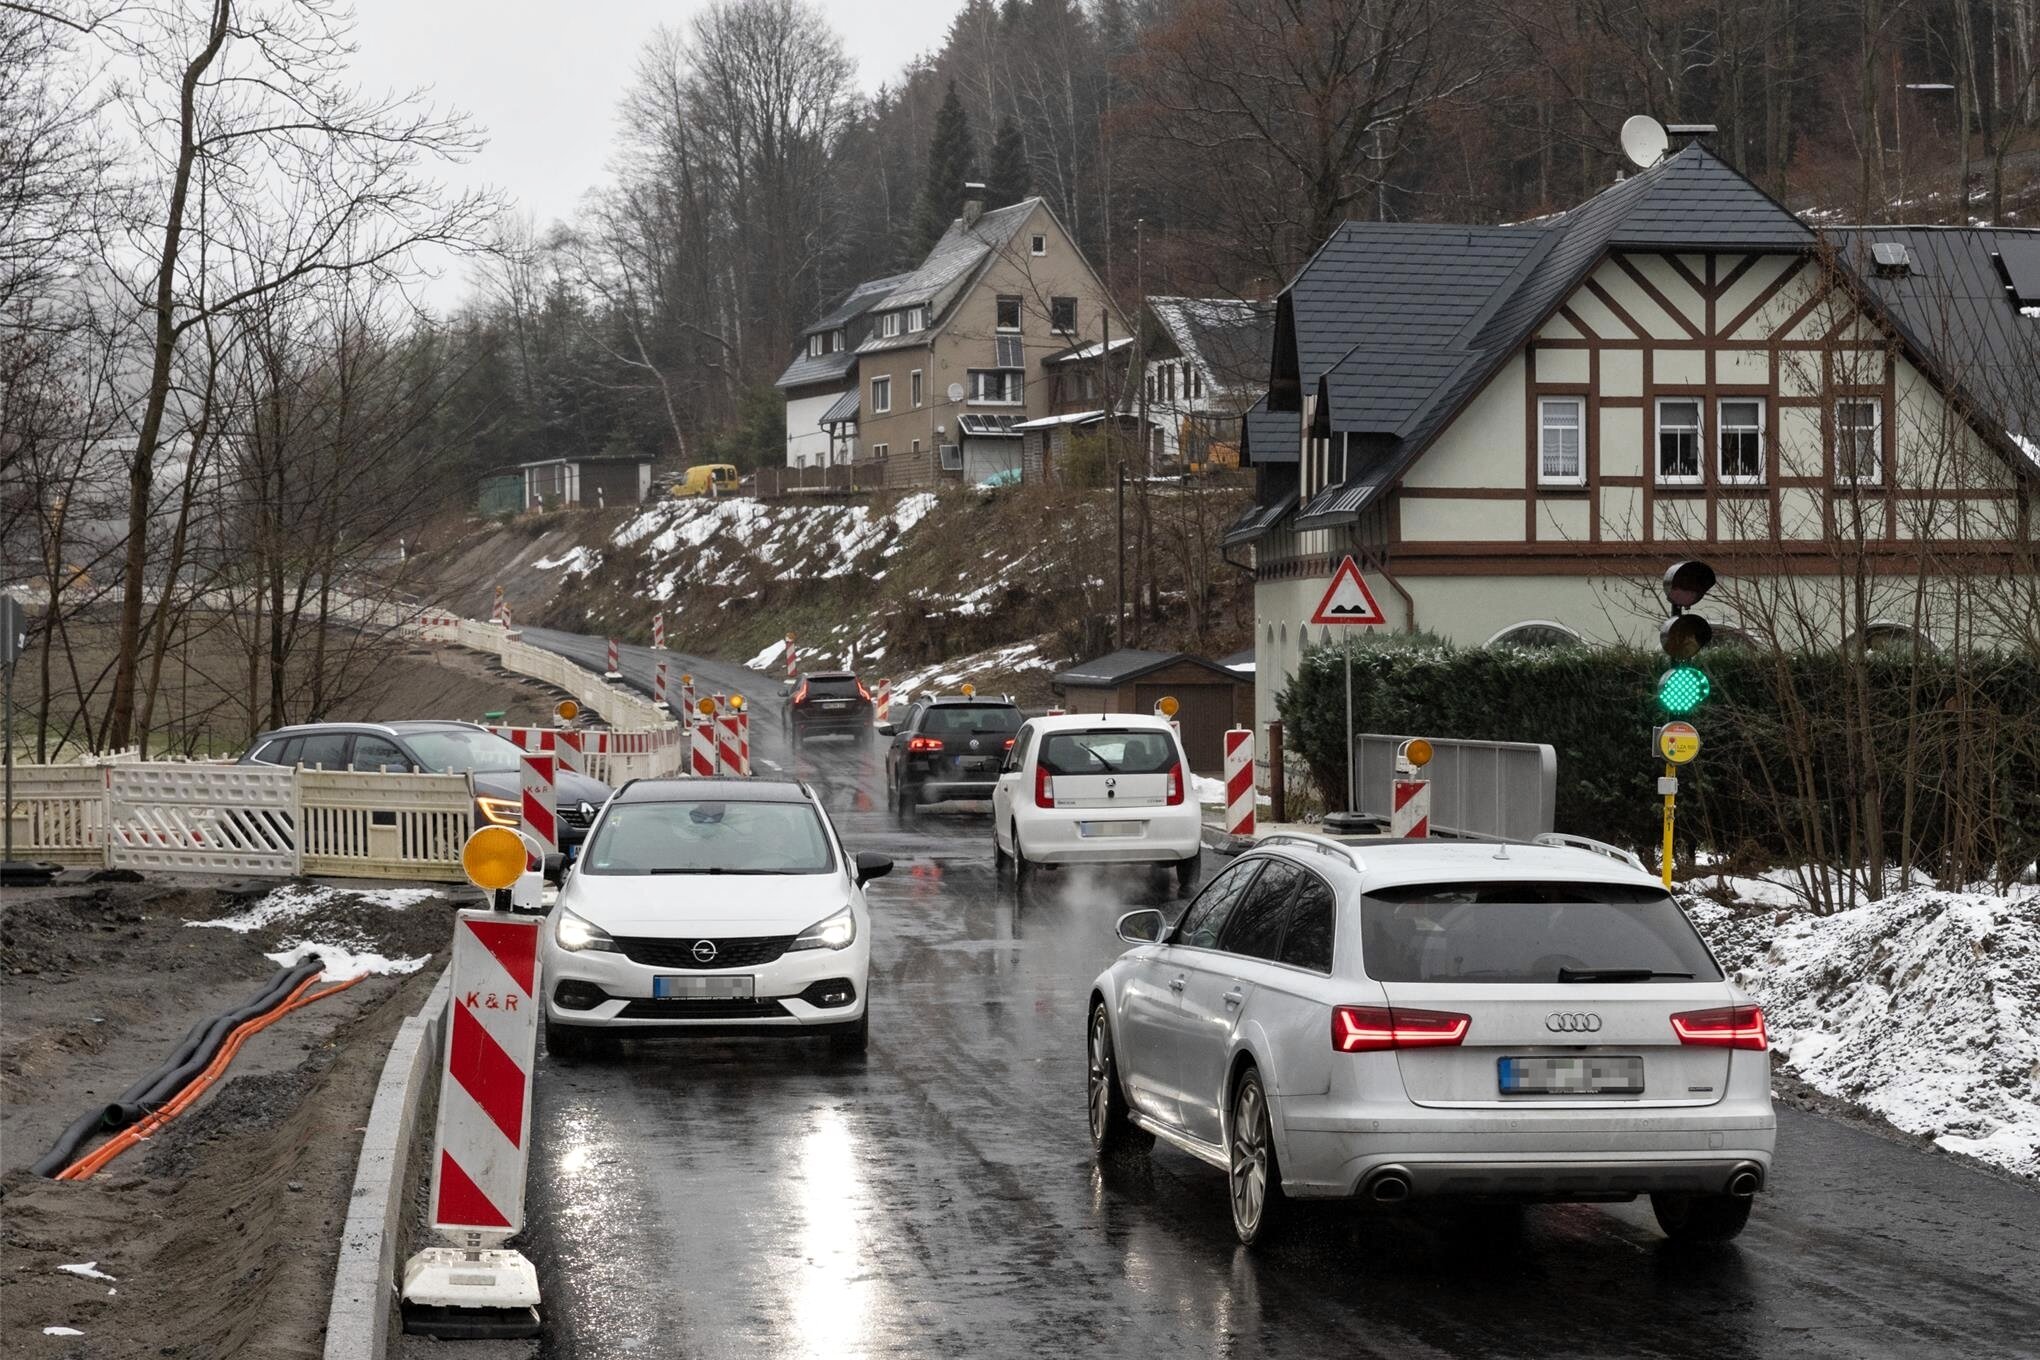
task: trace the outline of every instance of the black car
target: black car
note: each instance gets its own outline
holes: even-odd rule
[[[789,736],[796,746],[811,735],[850,735],[869,740],[873,730],[873,702],[871,694],[854,673],[846,671],[807,673],[797,681],[786,710]]]
[[[1024,717],[1011,701],[963,696],[931,696],[914,702],[903,721],[893,726],[886,760],[888,793],[895,807],[911,808],[917,804],[957,800],[990,800],[1004,760]]]
[[[419,720],[384,723],[311,723],[259,733],[238,763],[338,770],[449,773],[471,772],[475,798],[475,824],[518,825],[521,802],[521,752],[514,744],[476,724],[455,721]],[[585,837],[595,815],[611,795],[608,785],[584,775],[562,772],[555,779],[560,849],[570,853]]]

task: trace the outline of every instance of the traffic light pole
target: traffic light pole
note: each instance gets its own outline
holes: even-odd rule
[[[1666,791],[1663,800],[1663,833],[1661,867],[1661,878],[1663,886],[1668,890],[1672,887],[1672,878],[1676,792]],[[1668,761],[1665,766],[1665,778],[1675,784],[1679,767]],[[1674,785],[1667,785],[1668,790]]]

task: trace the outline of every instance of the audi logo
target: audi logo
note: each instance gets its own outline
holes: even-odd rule
[[[1598,1033],[1602,1027],[1602,1019],[1598,1014],[1587,1012],[1554,1012],[1546,1016],[1544,1022],[1547,1029],[1556,1033]]]
[[[714,941],[705,939],[696,941],[690,952],[696,961],[703,964],[709,964],[717,955],[718,951]],[[1598,1020],[1595,1027],[1598,1028]]]

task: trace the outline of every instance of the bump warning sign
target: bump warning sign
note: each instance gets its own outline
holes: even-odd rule
[[[1377,626],[1386,624],[1388,620],[1369,590],[1353,558],[1347,555],[1341,562],[1328,588],[1308,622],[1315,625]]]

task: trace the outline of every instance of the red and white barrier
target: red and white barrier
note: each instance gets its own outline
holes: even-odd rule
[[[668,662],[662,658],[657,661],[654,673],[653,700],[656,705],[663,709],[667,706],[668,698],[667,680]]]
[[[738,712],[739,728],[739,760],[737,772],[740,777],[750,777],[752,773],[749,738],[751,715],[748,707]]]
[[[1066,715],[1067,710],[1060,707],[1049,707],[1045,712],[1044,716],[1053,717]]]
[[[725,694],[719,691],[713,693],[709,696],[714,704],[716,713],[720,714],[726,711],[728,707],[728,700]]]
[[[680,693],[681,698],[680,709],[687,717],[687,721],[691,722],[697,711],[696,707],[697,699],[692,673],[682,673]]]
[[[693,723],[690,772],[695,777],[714,777],[719,773],[718,762],[718,743],[716,737],[716,724],[713,719],[705,716]]]
[[[665,628],[663,611],[654,615],[651,647],[660,650],[665,649]]]
[[[716,717],[717,737],[717,758],[720,771],[725,774],[742,775],[741,742],[741,715],[735,710],[723,708]]]
[[[797,675],[797,655],[794,635],[790,633],[786,636],[785,647],[785,678],[791,682]]]
[[[890,721],[891,693],[891,683],[889,679],[881,679],[878,683],[874,705],[874,723],[882,723]]]
[[[1229,729],[1224,735],[1224,771],[1227,801],[1227,827],[1229,834],[1236,836],[1253,836],[1255,828],[1256,798],[1253,767],[1253,732],[1249,729]]]
[[[550,747],[556,759],[559,772],[563,773],[586,774],[586,766],[583,745],[584,734],[577,731],[559,730],[543,734],[550,739]]]
[[[1429,780],[1399,779],[1393,781],[1390,836],[1404,838],[1426,838],[1430,836],[1430,819],[1431,801]]]
[[[508,632],[514,629],[511,607],[506,600],[499,604],[496,621],[501,628]]]
[[[606,668],[605,678],[613,679],[620,677],[620,665],[619,646],[616,638],[610,637],[607,641]]]
[[[542,864],[544,855],[557,852],[559,845],[557,830],[556,791],[556,759],[552,753],[526,749],[521,764],[520,830],[537,846],[538,866]],[[537,734],[541,740],[554,734],[541,730]]]

